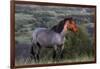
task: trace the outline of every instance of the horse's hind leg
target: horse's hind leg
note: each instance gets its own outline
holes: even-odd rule
[[[33,44],[30,51],[31,56],[30,54],[30,63],[33,59],[34,57],[34,60],[36,60],[35,53],[33,48]]]
[[[31,47],[30,54],[31,52],[30,60],[31,62],[34,58],[35,64],[37,61],[37,51],[36,46],[33,42]]]
[[[40,59],[40,49],[39,49],[36,55],[36,63],[39,63]]]
[[[34,59],[35,63],[39,63],[40,59],[40,52],[41,48],[37,45],[36,44],[32,44],[31,51],[31,59],[35,58]]]

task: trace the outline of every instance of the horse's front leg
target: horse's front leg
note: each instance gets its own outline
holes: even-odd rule
[[[53,62],[55,62],[57,57],[57,46],[55,44],[53,51]]]
[[[64,45],[61,46],[60,58],[62,59],[63,57],[64,49]]]
[[[54,61],[58,61],[63,58],[63,54],[64,46],[63,44],[59,45],[55,45],[54,48],[53,55],[53,59]]]

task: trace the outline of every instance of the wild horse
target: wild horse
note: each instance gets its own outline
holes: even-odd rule
[[[76,23],[74,19],[70,17],[71,18],[66,18],[62,20],[56,25],[51,28],[52,29],[44,28],[37,28],[33,31],[32,38],[33,36],[32,40],[32,44],[31,53],[34,58],[35,62],[39,62],[40,57],[39,59],[39,57],[41,49],[42,48],[53,48],[54,52],[53,53],[53,59],[56,60],[58,56],[59,57],[62,58],[63,56],[64,42],[64,38],[67,31],[70,30],[74,32],[77,32],[78,29]],[[56,55],[60,54],[59,55],[59,56]]]

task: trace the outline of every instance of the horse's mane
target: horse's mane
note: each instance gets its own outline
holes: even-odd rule
[[[72,20],[71,16],[70,18],[65,18],[65,19],[60,21],[57,25],[55,25],[50,29],[58,33],[61,33],[65,24],[66,21],[69,20],[71,21]]]

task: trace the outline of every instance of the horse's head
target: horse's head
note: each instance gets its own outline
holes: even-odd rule
[[[70,30],[74,32],[77,32],[78,30],[78,28],[75,21],[71,18],[66,18],[68,19],[65,19],[64,29],[66,30],[66,29]]]
[[[58,33],[61,33],[62,31],[66,32],[68,30],[72,30],[70,31],[77,32],[78,30],[78,28],[75,21],[73,20],[75,19],[69,18],[65,18],[65,19],[60,21],[57,25],[54,26],[50,29]]]

